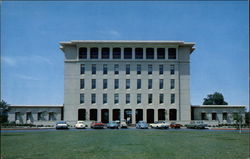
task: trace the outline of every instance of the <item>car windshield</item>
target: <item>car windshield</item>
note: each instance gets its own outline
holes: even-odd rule
[[[111,121],[110,124],[116,124],[116,122],[115,121]]]
[[[66,124],[66,122],[64,121],[61,121],[57,122],[57,124]]]
[[[81,121],[78,121],[78,124],[83,124],[85,122]]]

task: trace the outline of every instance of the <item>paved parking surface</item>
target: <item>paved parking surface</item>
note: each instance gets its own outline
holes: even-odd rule
[[[19,129],[13,130],[15,129],[7,130],[8,129],[1,130],[1,133],[7,133],[24,132],[39,132],[56,131],[102,131],[111,130],[106,128],[102,129],[93,129],[89,128],[83,129],[77,129],[73,128],[65,129],[58,130],[54,128],[50,128],[46,129],[47,128],[44,128],[40,129]],[[204,129],[188,129],[184,128],[178,129],[150,129],[152,128],[146,129],[137,129],[134,127],[130,127],[132,128],[122,129],[111,129],[114,131],[136,131],[134,130],[141,131],[202,131],[200,132],[204,131],[217,132],[221,131],[226,132],[239,132],[239,130],[222,130]],[[250,133],[250,130],[242,130],[243,133]]]

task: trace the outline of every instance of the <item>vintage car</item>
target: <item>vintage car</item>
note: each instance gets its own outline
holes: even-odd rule
[[[147,123],[143,121],[139,121],[136,125],[136,128],[139,129],[148,129],[148,124]]]
[[[118,129],[119,128],[119,124],[116,123],[118,122],[112,121],[107,124],[107,128],[111,128],[112,129],[113,128]]]
[[[127,120],[121,120],[120,123],[120,127],[123,128],[127,128],[128,127],[126,121]]]
[[[92,122],[90,127],[94,129],[103,129],[105,125],[106,124],[101,123],[103,122],[99,122],[93,121],[95,122]]]
[[[171,128],[179,129],[182,125],[175,122],[171,122],[170,127]]]
[[[190,124],[187,124],[186,127],[190,129],[205,129],[207,126],[207,124],[204,124],[203,121],[191,121]]]
[[[68,129],[68,125],[66,121],[58,121],[56,124],[56,129]]]
[[[84,121],[77,121],[76,125],[75,123],[75,128],[80,129],[85,129],[87,127],[87,123],[86,125]]]
[[[150,127],[153,128],[166,129],[168,129],[170,124],[168,122],[164,121],[158,121],[152,124],[150,124]]]

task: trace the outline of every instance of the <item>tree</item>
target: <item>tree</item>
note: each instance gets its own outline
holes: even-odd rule
[[[204,105],[228,105],[228,104],[225,100],[224,102],[224,98],[222,94],[218,92],[213,93],[215,94],[211,94],[207,95],[207,98],[204,98],[203,106]]]
[[[9,109],[9,106],[11,105],[7,104],[8,103],[3,100],[1,100],[0,103],[0,123],[3,123],[8,121],[8,113],[7,113]]]

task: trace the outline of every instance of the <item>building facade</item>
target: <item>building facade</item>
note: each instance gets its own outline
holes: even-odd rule
[[[17,123],[29,123],[37,125],[41,124],[46,125],[55,124],[55,121],[64,120],[73,125],[79,120],[83,120],[90,123],[92,121],[101,121],[105,123],[115,120],[121,120],[125,119],[128,123],[134,124],[141,120],[151,123],[161,120],[172,121],[177,121],[184,124],[190,122],[190,120],[202,120],[209,124],[214,125],[221,123],[234,123],[233,114],[240,114],[244,118],[245,106],[213,106],[191,106],[190,101],[190,58],[191,54],[194,50],[194,43],[179,41],[70,41],[68,42],[60,42],[61,48],[65,56],[64,63],[64,104],[60,106],[30,106],[26,105],[20,106],[11,106],[8,120]]]
[[[65,55],[64,66],[64,115],[66,121],[89,120],[101,121],[105,123],[112,120],[116,120],[125,119],[134,124],[141,119],[150,123],[161,120],[191,121],[190,112],[191,114],[189,87],[190,71],[190,56],[194,49],[194,43],[183,42],[179,41],[72,41],[68,42],[61,42],[61,48]]]

